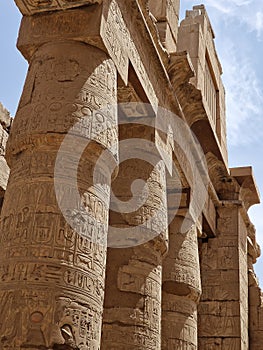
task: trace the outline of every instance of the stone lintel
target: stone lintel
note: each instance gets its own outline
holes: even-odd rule
[[[30,60],[35,51],[44,44],[53,41],[58,41],[71,40],[80,41],[103,49],[104,47],[100,35],[100,27],[102,12],[102,6],[94,5],[95,6],[85,7],[77,9],[73,9],[66,11],[60,11],[48,13],[43,13],[39,15],[31,16],[24,16],[21,24],[17,46],[26,59]]]
[[[251,206],[255,204],[259,204],[260,202],[260,194],[253,174],[253,170],[251,166],[247,166],[249,167],[242,167],[230,168],[230,175],[234,177],[240,185],[241,189],[240,193],[243,198],[242,198],[247,205],[246,206],[247,209]]]
[[[15,0],[15,2],[17,6],[22,14],[28,16],[45,12],[55,11],[60,10],[64,10],[72,8],[90,5],[95,4],[101,4],[103,0]]]

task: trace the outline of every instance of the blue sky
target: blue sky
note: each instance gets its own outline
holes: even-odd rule
[[[260,191],[263,193],[263,165],[262,161],[263,149],[263,70],[262,66],[263,48],[263,0],[201,0],[206,7],[216,36],[216,46],[223,68],[223,80],[226,88],[229,159],[230,167],[252,165]],[[21,17],[13,0],[1,0],[0,5],[0,100],[14,116],[21,93],[28,65],[16,48],[16,40]],[[250,216],[257,229],[257,238],[263,249],[263,204],[250,208]],[[193,5],[200,4],[191,0],[181,0],[181,18],[183,17],[186,9],[191,9]],[[263,287],[263,256],[256,265],[256,270]]]

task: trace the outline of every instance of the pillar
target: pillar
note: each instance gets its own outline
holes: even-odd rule
[[[131,194],[131,184],[138,179],[145,180],[149,191],[145,202],[136,210],[124,213],[110,212],[110,226],[122,227],[129,231],[124,242],[119,241],[119,248],[115,247],[108,248],[107,261],[105,299],[103,321],[102,350],[120,350],[124,349],[131,350],[160,350],[161,342],[161,301],[162,263],[163,257],[167,250],[167,209],[166,186],[166,174],[164,162],[158,161],[152,165],[143,160],[145,156],[152,160],[158,159],[154,144],[151,140],[152,149],[146,147],[140,150],[140,160],[132,156],[120,164],[118,176],[112,185],[112,190],[119,200],[125,201],[136,198],[136,193]],[[135,137],[142,141],[146,139],[152,140],[151,134],[155,130],[143,125],[124,125],[120,129],[120,139],[124,140]],[[140,202],[143,191],[137,194],[136,204]],[[139,147],[138,139],[133,141],[134,150]],[[120,141],[120,155],[124,147],[124,152],[128,152]],[[140,227],[136,235],[132,234],[135,227]]]
[[[72,26],[68,22],[66,35],[61,29],[61,36],[55,35],[52,40],[43,42],[40,34],[38,46],[34,35],[34,45],[26,47],[29,61],[29,69],[25,85],[8,144],[7,156],[11,171],[2,211],[0,255],[0,310],[3,320],[0,324],[0,347],[6,349],[83,349],[98,350],[100,346],[102,313],[103,309],[106,256],[106,236],[107,232],[111,171],[107,161],[97,169],[100,176],[99,182],[93,183],[93,172],[99,156],[103,150],[108,150],[109,159],[114,160],[116,155],[111,150],[112,143],[117,142],[117,116],[112,105],[116,104],[117,78],[115,66],[103,51],[80,41],[67,39],[72,36],[70,31],[78,21],[78,10],[74,10],[74,16],[71,16]],[[27,28],[37,20],[40,32],[48,33],[48,22],[51,28],[55,28],[60,15],[57,11],[54,19],[52,13],[46,23],[42,15],[35,15],[33,19],[26,18]],[[67,133],[74,125],[72,141],[60,150],[59,165],[56,161],[59,149]],[[79,158],[75,155],[80,151],[79,144],[92,140]],[[67,209],[67,218],[61,212],[56,195]],[[75,199],[74,186],[78,189],[80,198],[79,202]],[[54,180],[55,164],[58,176]],[[77,176],[72,169],[77,166]],[[74,222],[74,230],[70,226]],[[47,20],[49,14],[44,14]],[[18,42],[20,49],[22,44]]]
[[[187,232],[182,233],[181,228],[184,218],[183,216],[176,216],[171,223],[169,227],[169,250],[163,264],[162,294],[162,350],[190,350],[197,349],[197,307],[201,292],[201,288],[197,234],[197,229],[194,223],[187,225],[189,228]]]
[[[221,202],[221,205],[217,208],[218,220],[217,224],[218,230],[217,237],[207,239],[201,244],[200,255],[200,259],[202,279],[202,295],[198,311],[199,325],[198,331],[199,343],[199,347],[206,350],[211,349],[222,350],[226,349],[245,350],[249,349],[248,332],[248,277],[247,268],[248,264],[247,257],[247,228],[242,213],[242,202],[237,200],[227,200]]]

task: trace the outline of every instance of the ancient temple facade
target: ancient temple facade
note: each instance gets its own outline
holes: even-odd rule
[[[15,119],[11,118],[5,108],[0,104],[1,153],[0,158],[1,220],[0,253],[0,349],[95,350],[262,350],[263,336],[263,314],[262,295],[253,267],[260,254],[253,225],[248,215],[248,209],[259,202],[259,195],[251,167],[229,168],[226,141],[225,93],[221,78],[222,68],[215,49],[213,30],[204,5],[193,6],[179,25],[180,0],[14,0],[23,15],[17,46],[30,65]]]

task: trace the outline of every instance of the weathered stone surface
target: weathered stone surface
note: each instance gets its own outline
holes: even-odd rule
[[[164,162],[157,162],[156,165],[148,164],[140,159],[129,159],[119,166],[118,176],[112,184],[112,190],[119,199],[126,201],[130,198],[130,189],[133,181],[140,178],[148,182],[148,196],[144,204],[137,210],[119,215],[112,210],[110,214],[110,226],[121,227],[130,230],[140,226],[140,230],[137,230],[137,235],[129,234],[129,241],[133,240],[132,248],[120,249],[108,248],[106,278],[106,284],[103,323],[103,332],[101,348],[106,350],[113,349],[161,349],[161,310],[162,258],[166,252],[168,243],[167,220],[167,206],[165,172]],[[119,127],[120,155],[126,151],[122,149],[122,142],[130,138],[154,140],[155,132],[151,127],[133,126],[128,127],[124,124]],[[143,152],[151,152],[151,159],[158,160],[154,142],[151,148]],[[117,242],[120,248],[126,244],[119,239]],[[144,237],[149,237],[145,242]]]
[[[1,282],[5,287],[1,289],[1,310],[9,321],[1,325],[1,341],[2,347],[11,349],[23,347],[36,348],[40,346],[47,348],[72,343],[72,348],[80,347],[98,349],[100,342],[102,309],[103,303],[106,250],[105,242],[108,222],[109,194],[107,187],[111,175],[105,163],[102,171],[104,175],[99,184],[92,184],[92,169],[97,158],[99,149],[109,148],[109,142],[117,141],[117,133],[105,137],[101,128],[102,118],[113,127],[116,125],[116,117],[109,109],[107,117],[97,118],[98,102],[101,107],[116,103],[117,94],[116,73],[113,63],[101,50],[76,42],[68,42],[43,45],[34,56],[16,117],[11,132],[7,153],[12,170],[2,212],[2,230],[5,234],[1,238]],[[74,231],[62,215],[57,202],[59,195],[71,197],[73,202],[67,203],[68,216],[74,215],[74,197],[69,193],[74,193],[74,174],[70,169],[75,161],[80,161],[80,172],[77,179],[86,217],[81,218],[87,226],[82,228],[81,222],[76,225],[78,232]],[[68,160],[63,162],[54,188],[54,170],[57,153],[63,138],[75,122],[81,122],[81,129],[75,130],[75,146],[71,143],[61,151]],[[75,159],[71,147],[77,152],[81,138],[91,138],[97,146],[89,145],[87,152],[94,154],[87,160]],[[87,55],[90,59],[90,64],[85,63]]]
[[[27,15],[31,15],[43,12],[52,11],[63,10],[72,8],[77,7],[86,6],[98,3],[102,3],[103,0],[15,0],[16,3],[22,14]]]
[[[12,350],[33,349],[60,350],[261,350],[263,339],[263,298],[253,267],[260,253],[254,228],[247,213],[249,207],[260,200],[251,167],[229,169],[227,163],[225,108],[225,97],[221,77],[222,71],[214,44],[214,34],[204,5],[194,6],[178,28],[179,0],[15,0],[23,16],[17,47],[29,62],[29,71],[14,123],[5,108],[0,104],[0,207],[4,198],[1,215],[0,254],[0,348]],[[144,183],[137,192],[136,179]],[[8,185],[7,180],[9,172],[6,159],[11,169]]]

